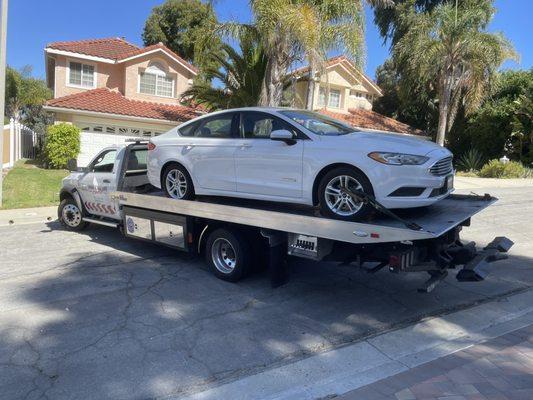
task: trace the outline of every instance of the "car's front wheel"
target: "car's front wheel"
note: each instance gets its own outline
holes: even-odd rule
[[[175,199],[188,200],[193,199],[195,194],[192,180],[184,167],[178,164],[171,164],[166,167],[163,173],[162,186],[167,196]]]
[[[373,195],[372,187],[367,177],[356,169],[345,167],[339,167],[330,171],[323,176],[318,187],[318,196],[322,215],[332,218],[352,221],[361,220],[367,217],[372,211],[372,207],[368,204],[353,198],[349,193],[363,192],[367,194]]]

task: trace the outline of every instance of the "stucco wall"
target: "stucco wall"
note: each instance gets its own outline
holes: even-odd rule
[[[189,80],[193,79],[193,74],[180,64],[163,54],[158,54],[156,58],[152,53],[147,55],[127,62],[125,66],[125,96],[129,98],[147,101],[174,104],[179,104],[179,99],[182,93],[190,87]],[[166,70],[167,74],[174,78],[174,98],[149,95],[140,93],[138,89],[139,81],[139,73],[143,71],[149,66],[150,62],[159,62]]]
[[[336,112],[347,113],[349,109],[354,108],[372,110],[372,103],[365,97],[358,97],[350,93],[350,90],[355,90],[365,96],[373,93],[377,96],[374,90],[366,85],[363,81],[351,73],[341,66],[338,65],[327,69],[327,73],[322,75],[319,81],[315,84],[314,105],[314,110],[325,109]],[[319,87],[325,88],[327,94],[330,89],[340,90],[340,108],[329,107],[326,96],[326,105],[319,105]],[[296,97],[295,106],[301,108],[305,108],[308,81],[300,81],[296,83]]]
[[[105,87],[117,90],[124,94],[124,65],[120,64],[114,64],[100,63],[79,59],[64,56],[60,55],[56,55],[55,72],[55,84],[54,97],[56,98],[89,90],[94,88],[82,88],[69,86],[67,79],[68,79],[68,62],[73,61],[93,65],[95,66],[96,82],[96,87],[99,88]]]

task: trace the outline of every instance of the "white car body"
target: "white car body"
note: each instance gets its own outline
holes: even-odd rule
[[[151,184],[158,188],[162,187],[162,172],[169,163],[177,162],[187,170],[192,180],[196,195],[224,196],[312,205],[317,203],[317,182],[325,170],[335,165],[346,164],[362,171],[371,182],[376,200],[388,208],[410,208],[430,205],[447,196],[453,189],[453,169],[451,165],[452,152],[430,141],[406,135],[378,132],[360,131],[338,136],[328,136],[317,134],[282,114],[287,111],[300,112],[281,108],[263,108],[255,107],[222,111],[205,115],[181,125],[160,136],[150,139],[155,148],[148,152],[148,178]],[[242,137],[220,138],[181,136],[180,132],[197,121],[229,113],[244,113],[248,112],[265,113],[284,121],[302,134],[292,145],[267,138],[246,138]],[[423,156],[428,158],[422,165],[390,165],[381,163],[367,156],[372,152],[389,152]],[[399,188],[424,188],[420,194],[415,196],[390,196]],[[447,167],[443,170],[432,172],[439,161]]]

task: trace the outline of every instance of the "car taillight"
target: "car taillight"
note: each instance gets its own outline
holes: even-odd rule
[[[149,143],[148,141],[148,147],[147,145],[148,150],[154,150],[156,147],[156,145],[150,141]]]

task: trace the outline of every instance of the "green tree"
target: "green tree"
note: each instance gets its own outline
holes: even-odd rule
[[[395,7],[374,7],[374,22],[377,26],[383,39],[390,42],[391,46],[395,45],[405,32],[407,27],[400,25],[400,15],[403,4],[412,0],[394,0]],[[418,12],[431,12],[435,6],[452,0],[414,0],[414,6]]]
[[[166,0],[162,5],[154,7],[151,14],[146,21],[142,37],[146,46],[161,42],[186,60],[196,65],[202,71],[206,68],[212,68],[218,66],[209,55],[215,53],[220,53],[221,40],[215,37],[208,41],[201,40],[218,23],[211,2],[205,3],[199,0]]]
[[[250,0],[254,20],[252,24],[224,23],[218,30],[236,37],[252,32],[261,39],[267,59],[267,68],[261,91],[260,104],[266,106],[278,106],[282,100],[284,80],[290,66],[297,61],[305,59],[309,62],[313,73],[317,70],[329,50],[336,50],[346,53],[357,61],[362,60],[362,47],[364,32],[364,21],[362,0]],[[371,0],[370,4],[390,4],[389,0]]]
[[[457,154],[461,154],[474,147],[482,153],[484,159],[498,159],[505,153],[510,158],[521,161],[528,166],[533,160],[533,104],[531,100],[533,96],[533,69],[526,71],[505,71],[497,75],[492,89],[477,111],[468,118],[460,129],[453,129],[450,133],[450,139],[451,149]]]
[[[262,83],[266,72],[267,59],[258,39],[250,35],[242,35],[239,44],[240,51],[236,51],[233,47],[227,44],[222,44],[222,54],[212,54],[213,64],[220,64],[222,68],[210,68],[205,71],[206,81],[196,81],[192,87],[182,94],[182,101],[195,104],[201,104],[211,111],[221,109],[250,106],[254,106],[258,104]],[[218,86],[212,86],[211,81],[216,81]]]
[[[438,121],[438,108],[435,91],[431,86],[417,86],[403,85],[402,72],[395,64],[392,59],[388,59],[380,66],[376,69],[376,82],[383,92],[383,96],[377,99],[373,105],[373,110],[379,113],[398,120],[433,135]]]
[[[446,134],[453,125],[461,102],[467,115],[478,107],[497,69],[505,59],[516,56],[512,46],[501,34],[487,33],[485,30],[495,11],[490,0],[464,0],[456,7],[452,1],[438,5],[430,12],[417,12],[414,0],[404,2],[398,15],[400,28],[405,32],[393,47],[393,57],[405,73],[404,77],[411,86],[418,86],[432,84],[436,91],[439,105],[439,119],[437,131],[437,142],[443,146]]]
[[[52,97],[52,92],[47,88],[46,83],[42,80],[31,77],[32,67],[26,66],[20,72],[8,66],[6,72],[6,82],[5,101],[6,107],[5,114],[13,118],[18,121],[23,121],[26,119],[31,118],[33,114],[41,112],[43,103]]]

